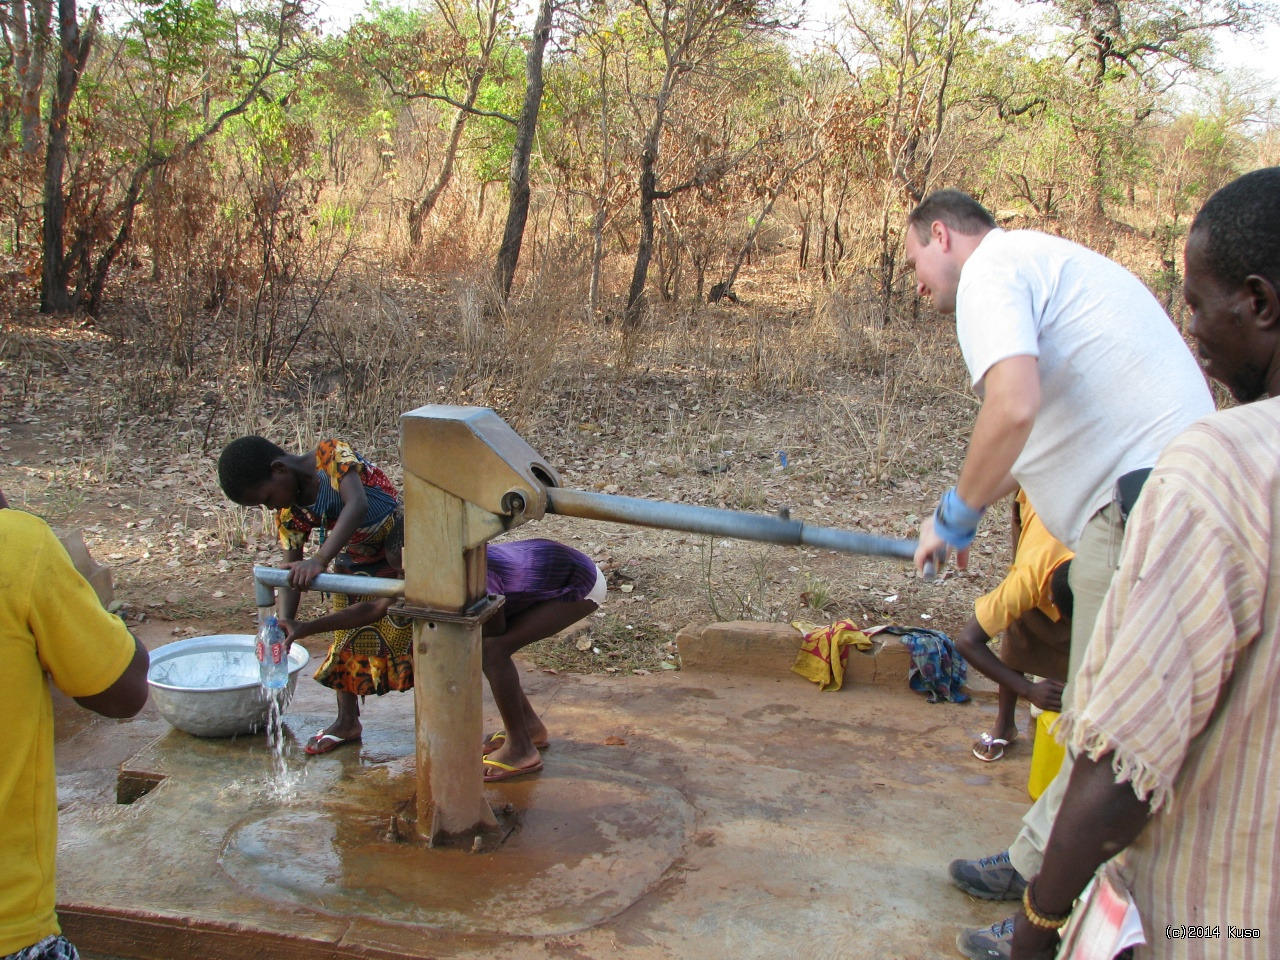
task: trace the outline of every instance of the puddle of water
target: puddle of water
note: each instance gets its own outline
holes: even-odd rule
[[[561,763],[556,774],[490,791],[490,801],[511,803],[520,826],[499,849],[483,854],[392,841],[386,834],[392,800],[413,793],[411,769],[375,786],[347,781],[328,794],[319,808],[313,802],[268,812],[240,824],[229,837],[220,859],[221,869],[256,895],[340,915],[363,915],[461,933],[548,936],[583,930],[626,909],[659,882],[691,834],[696,817],[677,790],[592,763]]]

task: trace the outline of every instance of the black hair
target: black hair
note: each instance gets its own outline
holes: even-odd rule
[[[974,235],[996,227],[996,221],[989,211],[969,195],[954,189],[942,189],[932,193],[908,214],[908,226],[915,229],[918,239],[923,243],[928,243],[931,223],[941,220],[950,230],[963,235]]]
[[[1215,279],[1226,288],[1240,288],[1249,275],[1260,275],[1280,290],[1280,167],[1268,167],[1245,174],[1215,192],[1206,202],[1192,222],[1191,232],[1203,231],[1204,245],[1202,249],[1206,264]]]
[[[219,483],[225,495],[234,502],[243,503],[250,491],[270,480],[272,463],[289,455],[279,447],[261,436],[249,435],[232,440],[223,450],[218,460],[218,475]]]
[[[1069,584],[1068,575],[1072,561],[1068,559],[1056,567],[1053,571],[1050,578],[1050,593],[1052,601],[1062,617],[1067,620],[1071,619],[1073,615],[1074,594]]]

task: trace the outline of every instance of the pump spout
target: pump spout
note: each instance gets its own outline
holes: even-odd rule
[[[254,567],[255,574],[254,585],[256,606],[260,609],[269,608],[274,606],[276,601],[275,590],[269,585],[258,578],[257,573],[259,569],[269,569],[269,568]]]

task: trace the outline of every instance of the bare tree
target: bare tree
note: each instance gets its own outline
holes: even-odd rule
[[[56,87],[50,105],[44,204],[44,257],[41,288],[41,312],[61,312],[82,308],[96,316],[111,267],[132,236],[136,212],[149,178],[156,172],[195,153],[220,131],[228,120],[245,112],[261,94],[269,81],[297,65],[281,59],[287,48],[297,39],[305,16],[300,0],[284,0],[266,31],[253,39],[239,61],[240,86],[225,107],[179,142],[170,141],[154,126],[126,175],[118,198],[73,225],[70,247],[66,247],[67,201],[64,179],[69,142],[68,116],[95,39],[99,18],[95,7],[81,29],[75,0],[59,0],[59,31],[61,51]]]
[[[426,100],[448,105],[453,111],[445,149],[434,179],[408,206],[408,222],[411,243],[420,244],[424,225],[452,179],[468,120],[475,115],[494,116],[515,124],[514,118],[475,108],[510,8],[506,0],[476,0],[472,3],[440,0],[432,6],[432,16],[407,33],[396,33],[376,21],[358,24],[351,32],[353,60],[357,68],[370,70],[393,96],[405,101]]]
[[[14,0],[0,4],[0,32],[10,56],[10,62],[18,86],[21,146],[22,154],[29,158],[37,156],[43,146],[40,109],[44,83],[45,69],[52,37],[52,3],[48,0]]]
[[[71,310],[77,306],[80,298],[71,293],[69,279],[74,263],[87,268],[86,244],[74,246],[70,257],[66,255],[64,235],[66,207],[63,181],[68,149],[70,108],[90,53],[99,19],[97,8],[93,8],[82,31],[75,0],[59,0],[59,64],[54,91],[50,99],[49,130],[45,167],[44,200],[44,239],[40,310],[47,313]]]
[[[714,158],[677,184],[661,183],[662,149],[670,111],[683,86],[695,79],[704,83],[727,67],[728,54],[745,46],[744,36],[754,32],[775,30],[783,26],[768,2],[755,3],[750,0],[635,0],[656,51],[655,61],[660,74],[652,95],[641,98],[633,91],[632,100],[637,113],[648,117],[639,153],[639,241],[628,294],[624,325],[633,329],[640,321],[643,296],[654,249],[655,204],[721,176],[732,158]]]
[[[516,139],[513,148],[508,177],[509,199],[508,212],[502,240],[495,264],[494,281],[504,300],[509,296],[521,249],[531,196],[529,183],[531,155],[544,88],[543,68],[544,52],[551,32],[553,0],[541,0],[526,59],[526,89],[521,112],[516,125]]]
[[[877,103],[881,117],[879,144],[883,166],[878,237],[879,258],[878,271],[882,302],[886,310],[892,297],[899,257],[895,224],[905,200],[918,203],[931,189],[949,112],[956,101],[955,80],[963,59],[971,53],[983,0],[907,0],[903,3],[869,0],[860,5],[849,4],[848,21],[855,37],[849,60],[851,79],[867,99]],[[872,70],[860,69],[863,62],[871,62]]]

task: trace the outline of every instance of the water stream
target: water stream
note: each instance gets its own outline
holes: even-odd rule
[[[283,713],[289,698],[289,685],[281,689],[274,690],[263,687],[260,694],[268,701],[268,715],[265,729],[268,746],[272,755],[272,779],[265,787],[272,799],[279,801],[291,799],[297,794],[297,785],[305,775],[305,768],[291,770],[285,755],[285,729],[283,721]],[[275,611],[274,606],[258,607],[258,623],[260,628]]]

